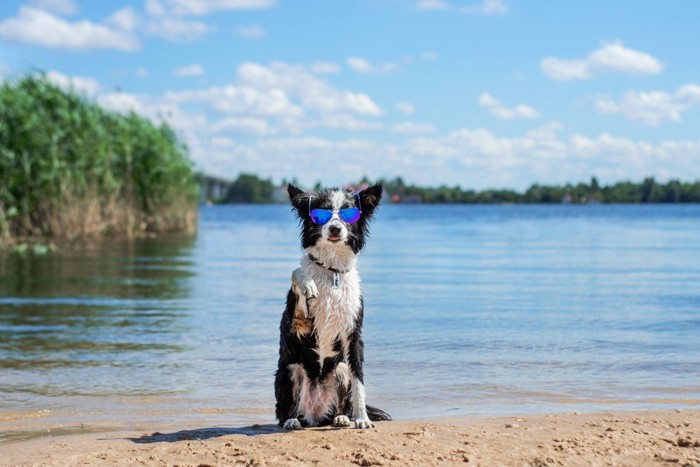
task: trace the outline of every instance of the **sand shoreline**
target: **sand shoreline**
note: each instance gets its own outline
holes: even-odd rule
[[[206,428],[186,430],[168,429],[147,432],[135,430],[46,437],[27,441],[0,443],[0,465],[47,465],[55,466],[82,465],[329,465],[568,465],[700,465],[700,410],[685,409],[578,414],[529,415],[520,417],[459,417],[440,419],[384,422],[368,430],[319,428],[287,433],[272,424],[233,428]]]

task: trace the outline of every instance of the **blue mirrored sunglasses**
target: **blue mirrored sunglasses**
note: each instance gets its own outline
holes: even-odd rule
[[[334,213],[338,213],[338,216],[345,222],[349,224],[354,224],[359,220],[361,216],[360,199],[358,194],[355,194],[358,207],[351,207],[338,210],[320,209],[311,209],[311,197],[309,197],[309,214],[312,222],[318,225],[323,225],[329,222],[332,218]]]

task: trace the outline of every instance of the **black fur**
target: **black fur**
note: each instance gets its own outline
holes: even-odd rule
[[[337,339],[333,347],[337,354],[334,358],[325,358],[321,364],[315,351],[319,346],[313,315],[308,318],[309,333],[300,333],[295,331],[295,310],[299,300],[308,300],[303,296],[298,296],[291,288],[287,295],[287,302],[280,326],[280,345],[278,366],[275,383],[276,407],[276,417],[281,427],[288,419],[297,418],[302,425],[307,424],[300,413],[296,412],[297,403],[295,396],[290,365],[299,364],[310,381],[314,384],[319,384],[334,373],[340,362],[348,365],[351,375],[363,382],[364,348],[362,337],[362,328],[364,308],[362,297],[360,297],[360,308],[350,335],[345,337],[348,343],[348,355],[343,354],[341,341]],[[321,227],[314,224],[309,217],[309,201],[311,197],[311,208],[331,208],[330,201],[332,193],[338,189],[325,189],[316,194],[306,192],[290,184],[288,190],[291,203],[299,219],[301,227],[301,242],[304,249],[314,246],[321,237]],[[381,200],[382,190],[381,185],[374,185],[359,193],[362,214],[360,219],[354,224],[345,226],[351,234],[342,248],[350,248],[355,255],[364,247],[368,234],[368,224]],[[324,420],[314,420],[317,425],[330,424],[335,416],[340,415],[352,416],[351,385],[345,386],[337,383],[337,406],[330,411]],[[371,421],[391,420],[390,416],[382,410],[366,405],[368,415]],[[348,191],[342,208],[356,206],[358,198]]]

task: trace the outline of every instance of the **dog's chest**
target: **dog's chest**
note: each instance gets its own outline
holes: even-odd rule
[[[317,298],[309,301],[309,314],[313,319],[313,325],[318,341],[319,362],[329,357],[334,357],[337,353],[334,348],[336,342],[340,342],[342,351],[346,349],[348,337],[354,330],[361,306],[361,295],[359,274],[354,269],[344,274],[340,274],[338,278],[334,278],[332,273],[313,267],[307,269],[306,273],[313,278],[317,286],[319,294]]]

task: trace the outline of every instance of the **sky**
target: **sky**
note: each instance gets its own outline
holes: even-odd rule
[[[60,86],[73,89],[105,107],[124,113],[134,111],[154,121],[170,123],[187,145],[195,167],[209,175],[232,179],[245,172],[278,181],[295,179],[304,184],[340,185],[361,179],[400,178],[423,186],[456,185],[471,189],[506,188],[522,190],[534,183],[555,184],[587,182],[594,176],[603,184],[654,177],[659,181],[700,179],[700,2],[696,0],[653,1],[649,0],[336,0],[130,0],[121,2],[78,0],[3,0],[0,4],[0,80],[41,72]]]

